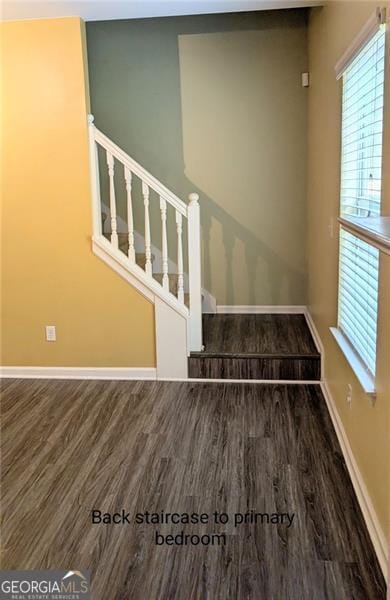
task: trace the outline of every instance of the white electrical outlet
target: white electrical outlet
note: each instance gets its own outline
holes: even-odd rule
[[[307,72],[303,72],[301,75],[302,88],[303,87],[309,87],[309,73]]]
[[[346,399],[349,406],[350,408],[352,405],[352,385],[350,384],[348,384],[347,389],[347,394]]]
[[[53,325],[49,325],[45,327],[46,335],[46,341],[53,342],[57,341],[56,340],[56,327]]]

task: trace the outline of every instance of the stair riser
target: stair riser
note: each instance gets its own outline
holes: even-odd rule
[[[206,358],[191,357],[188,359],[189,371],[189,377],[194,378],[229,379],[255,379],[278,380],[294,380],[317,381],[321,379],[321,365],[320,358],[315,357],[302,359],[294,358],[283,358],[279,359],[267,358],[222,358],[212,357]]]

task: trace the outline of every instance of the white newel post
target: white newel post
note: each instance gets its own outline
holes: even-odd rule
[[[117,220],[116,209],[115,189],[114,182],[114,158],[110,152],[106,149],[106,156],[109,178],[109,194],[110,206],[111,228],[111,242],[115,248],[118,248]]]
[[[182,214],[177,211],[176,212],[177,241],[177,249],[178,271],[177,297],[180,303],[184,303],[184,283],[183,260],[182,233]]]
[[[89,150],[91,183],[92,205],[93,235],[101,235],[102,231],[101,209],[100,190],[98,156],[98,149],[95,140],[95,135],[94,116],[89,113],[88,118]]]
[[[189,279],[190,310],[189,333],[189,351],[202,351],[202,325],[201,270],[201,253],[200,230],[200,215],[199,196],[196,192],[189,195],[188,216],[188,245]]]

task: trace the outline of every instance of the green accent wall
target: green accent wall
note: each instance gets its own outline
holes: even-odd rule
[[[96,125],[126,151],[185,201],[192,190],[200,194],[202,233],[202,285],[215,296],[218,304],[255,305],[306,304],[306,177],[307,89],[301,87],[301,73],[307,70],[307,12],[303,9],[292,10],[87,23],[87,38],[91,103]],[[156,197],[152,203],[152,238],[158,247],[160,238],[158,201]],[[174,214],[169,214],[170,258],[175,259]],[[143,226],[142,210],[136,210],[135,226],[142,234]],[[124,195],[118,192],[119,213],[124,215]]]

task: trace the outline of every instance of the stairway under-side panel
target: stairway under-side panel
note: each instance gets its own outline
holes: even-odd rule
[[[227,379],[319,380],[321,379],[321,357],[317,350],[304,316],[299,314],[217,314],[203,316],[204,351],[191,353],[189,360],[189,377],[198,378]]]

